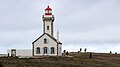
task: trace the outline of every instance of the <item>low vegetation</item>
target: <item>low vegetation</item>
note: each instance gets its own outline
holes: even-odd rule
[[[118,54],[112,54],[96,53],[92,53],[92,57],[90,57],[90,53],[84,53],[78,52],[80,53],[74,52],[68,54],[71,56],[65,57],[55,57],[49,56],[37,58],[28,58],[30,59],[26,58],[22,59],[16,58],[10,58],[10,57],[8,58],[4,57],[0,58],[0,67],[120,67],[120,55]]]

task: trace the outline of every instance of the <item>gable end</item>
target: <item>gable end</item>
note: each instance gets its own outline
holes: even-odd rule
[[[59,44],[63,44],[61,42],[57,42],[57,39],[50,35],[46,33],[45,33],[39,37],[34,41],[31,43],[33,44],[38,40],[44,35],[45,35],[45,34],[57,43]]]

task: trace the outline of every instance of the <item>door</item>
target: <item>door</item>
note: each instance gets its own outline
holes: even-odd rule
[[[11,51],[11,55],[12,57],[16,57],[16,49],[12,49]]]

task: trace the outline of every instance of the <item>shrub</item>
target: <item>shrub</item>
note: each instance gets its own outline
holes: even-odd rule
[[[0,61],[0,67],[3,67],[3,65]]]

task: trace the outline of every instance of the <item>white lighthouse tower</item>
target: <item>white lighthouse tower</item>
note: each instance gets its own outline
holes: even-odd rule
[[[58,40],[55,38],[53,32],[54,34],[54,26],[53,28],[54,24],[53,24],[55,17],[54,19],[54,15],[52,15],[52,10],[48,5],[46,9],[45,8],[45,13],[46,14],[42,15],[43,23],[43,34],[32,43],[33,45],[33,56],[46,56],[44,55],[51,56],[61,56],[62,54],[61,50],[62,52],[62,43]]]
[[[52,9],[48,6],[45,10],[45,14],[43,16],[43,32],[46,33],[51,34],[49,35],[53,36],[53,25],[54,19],[54,15],[52,15]]]

